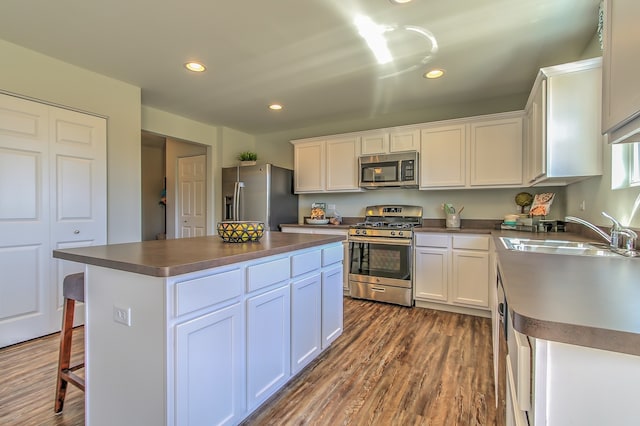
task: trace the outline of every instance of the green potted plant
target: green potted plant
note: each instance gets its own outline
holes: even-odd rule
[[[256,163],[257,157],[257,153],[250,151],[244,151],[239,154],[238,157],[241,163],[241,165],[255,165]]]

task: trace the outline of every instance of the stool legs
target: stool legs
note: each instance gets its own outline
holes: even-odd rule
[[[57,376],[57,382],[54,412],[59,413],[62,411],[68,383],[71,383],[84,391],[85,390],[84,381],[82,378],[74,374],[73,371],[83,367],[85,363],[81,363],[74,366],[70,366],[73,327],[75,303],[73,299],[65,298],[63,310],[63,321],[60,339],[60,343],[59,358]]]

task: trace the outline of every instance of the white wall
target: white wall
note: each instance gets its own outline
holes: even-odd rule
[[[87,70],[60,61],[2,40],[0,40],[0,90],[69,108],[92,113],[107,117],[108,231],[108,243],[116,243],[140,240],[141,232],[141,185],[140,118],[141,96],[139,88]]]

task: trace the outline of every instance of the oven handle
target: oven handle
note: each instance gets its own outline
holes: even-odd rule
[[[391,245],[402,246],[411,246],[413,240],[405,238],[397,238],[375,237],[368,237],[348,236],[348,242],[357,242],[375,244]]]

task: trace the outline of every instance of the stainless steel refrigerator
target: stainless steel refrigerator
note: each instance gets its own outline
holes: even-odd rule
[[[279,231],[279,224],[298,223],[298,198],[293,191],[293,171],[270,164],[222,168],[223,220],[243,220],[264,222],[266,230]]]

